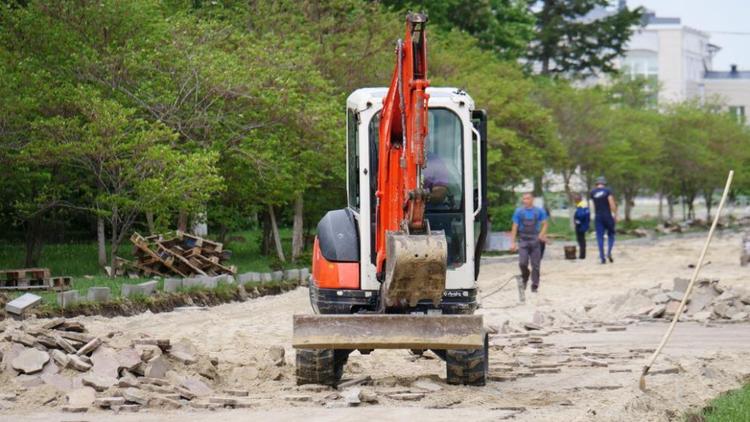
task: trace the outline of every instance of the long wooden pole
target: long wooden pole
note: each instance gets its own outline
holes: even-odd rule
[[[728,195],[734,174],[734,170],[730,170],[726,183],[723,194],[704,245],[687,288],[671,323],[663,337],[659,345],[643,369],[640,379],[639,384],[640,389],[645,391],[645,377],[658,356],[670,338],[678,320],[684,310],[686,303],[692,291],[694,284],[703,265],[703,262]]]

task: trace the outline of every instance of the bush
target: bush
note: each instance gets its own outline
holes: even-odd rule
[[[509,231],[512,227],[512,217],[515,210],[516,206],[512,204],[505,204],[500,206],[492,207],[489,209],[492,231]]]

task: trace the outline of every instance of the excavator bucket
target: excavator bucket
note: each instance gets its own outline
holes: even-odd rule
[[[435,307],[440,304],[445,288],[447,265],[447,243],[445,235],[441,230],[423,235],[411,235],[398,232],[390,232],[386,234],[387,251],[385,279],[382,292],[386,307],[415,307],[420,300],[430,300]]]
[[[294,315],[292,344],[294,348],[311,349],[435,349],[441,350],[454,349],[482,349],[484,342],[483,320],[481,315],[367,314],[354,314],[352,315]]]

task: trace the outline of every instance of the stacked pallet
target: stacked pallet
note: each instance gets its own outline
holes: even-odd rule
[[[145,276],[177,276],[181,277],[206,276],[215,276],[225,274],[236,274],[236,267],[223,265],[232,253],[225,251],[221,243],[215,242],[179,231],[173,233],[153,235],[145,237],[135,232],[131,237],[131,241],[135,247],[134,251],[135,261],[127,264]]]
[[[70,289],[71,281],[71,277],[51,277],[49,268],[27,268],[25,269],[4,270],[0,271],[0,290],[52,290],[61,291]]]

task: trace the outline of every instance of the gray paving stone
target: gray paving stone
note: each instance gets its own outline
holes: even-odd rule
[[[131,297],[139,295],[143,295],[144,293],[142,289],[139,285],[125,284],[124,283],[121,287],[121,296],[124,297]]]
[[[273,281],[282,281],[284,277],[284,272],[282,271],[275,271],[271,273],[272,282]]]
[[[164,291],[168,293],[172,293],[175,292],[183,286],[183,279],[175,278],[166,278],[164,281]]]
[[[26,293],[21,296],[7,303],[5,307],[6,312],[12,313],[17,315],[21,315],[25,310],[30,308],[40,303],[42,299],[41,297],[30,293]]]
[[[240,274],[238,277],[239,282],[243,284],[248,283],[256,283],[261,281],[260,273],[256,272],[247,272],[249,273]]]
[[[87,297],[88,301],[103,303],[107,303],[110,299],[111,289],[108,287],[90,287],[87,293]]]
[[[77,304],[79,301],[79,292],[76,290],[69,290],[71,291],[60,292],[57,296],[57,304],[63,308],[71,306]]]
[[[288,281],[298,281],[300,278],[300,270],[298,269],[289,269],[285,271],[284,272],[284,279]]]
[[[142,294],[149,296],[153,295],[155,293],[158,286],[158,281],[156,280],[150,280],[152,281],[144,282],[137,285],[142,289]]]

